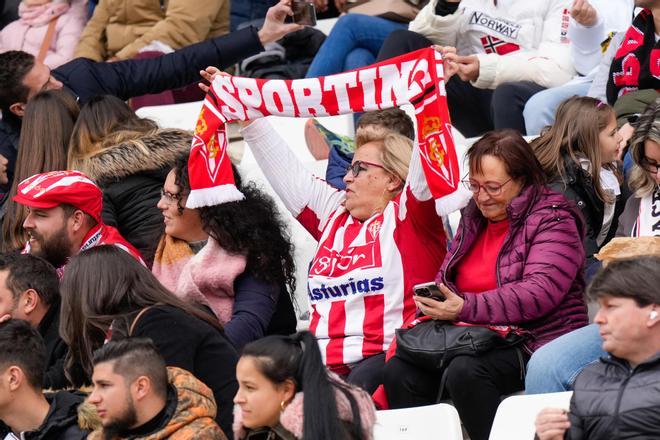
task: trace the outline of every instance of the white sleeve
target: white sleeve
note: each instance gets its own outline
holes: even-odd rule
[[[243,137],[250,147],[256,160],[267,179],[286,207],[295,218],[306,208],[312,209],[320,223],[320,230],[329,217],[341,204],[344,198],[344,192],[333,188],[329,184],[313,175],[299,160],[284,141],[266,119],[257,119],[242,130]]]
[[[604,102],[607,102],[607,84],[609,79],[611,63],[625,36],[625,32],[619,32],[614,36],[610,42],[607,50],[602,58],[595,77],[589,90],[587,96],[599,99]]]
[[[424,202],[432,199],[432,195],[422,165],[420,151],[417,141],[415,141],[409,166],[408,176],[402,193],[405,200],[409,193],[417,202]],[[445,216],[466,206],[472,196],[472,194],[459,184],[457,190],[451,194],[441,197],[434,202],[436,213],[441,216]],[[406,211],[402,209],[399,215],[405,215]]]
[[[460,7],[455,13],[445,16],[439,16],[435,14],[435,7],[438,0],[432,0],[419,12],[414,20],[409,25],[409,30],[420,34],[431,40],[434,44],[438,44],[444,46],[456,47],[456,36],[460,23],[462,12]]]
[[[567,35],[571,41],[571,53],[574,66],[577,72],[582,75],[586,75],[598,66],[602,56],[601,43],[606,37],[605,21],[599,14],[596,25],[588,27],[576,22],[575,20],[571,18]]]
[[[417,201],[425,201],[431,199],[432,197],[421,163],[420,151],[417,140],[415,139],[407,177],[404,189],[403,188],[404,194],[408,187]]]
[[[503,55],[494,54],[477,54],[480,63],[478,80],[474,81],[474,87],[486,89],[493,89],[504,83],[519,81],[531,81],[548,88],[561,85],[569,81],[574,75],[570,46],[567,42],[563,42],[561,36],[562,19],[567,4],[566,0],[551,0],[543,18],[542,36],[539,45],[531,50],[523,50]]]

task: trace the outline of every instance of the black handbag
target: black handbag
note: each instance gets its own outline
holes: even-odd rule
[[[457,326],[448,321],[430,320],[420,323],[409,329],[396,329],[396,347],[395,356],[405,361],[425,369],[435,371],[441,370],[455,357],[461,355],[468,355],[475,356],[494,349],[511,347],[523,343],[525,336],[512,331],[505,337],[501,336],[498,332],[482,326]]]

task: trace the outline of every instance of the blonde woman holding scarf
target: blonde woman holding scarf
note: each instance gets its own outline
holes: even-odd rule
[[[243,134],[263,172],[289,211],[319,243],[309,271],[308,290],[311,309],[310,330],[318,340],[325,363],[330,369],[370,392],[374,391],[382,381],[385,353],[394,337],[394,331],[413,318],[416,311],[412,290],[413,285],[433,280],[446,252],[446,240],[441,218],[437,214],[422,168],[420,154],[409,139],[397,134],[389,134],[382,138],[369,139],[357,146],[353,161],[344,178],[347,190],[339,191],[317,178],[301,164],[286,143],[263,118],[244,126]]]

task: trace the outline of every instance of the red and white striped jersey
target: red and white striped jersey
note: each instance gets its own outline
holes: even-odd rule
[[[441,219],[435,214],[434,200],[419,202],[408,188],[405,196],[389,203],[383,212],[362,223],[355,219],[342,207],[338,207],[323,226],[311,215],[300,215],[297,219],[320,241],[308,277],[308,291],[311,308],[310,330],[316,335],[327,365],[332,368],[354,363],[387,350],[394,337],[395,330],[414,318],[416,308],[412,298],[412,285],[433,280],[444,257],[446,244]]]
[[[305,169],[265,120],[257,120],[245,129],[243,133],[264,173],[286,206],[298,220],[319,242],[308,276],[308,292],[311,310],[310,330],[316,335],[327,366],[340,373],[347,372],[346,367],[370,356],[384,352],[393,340],[396,329],[414,318],[416,309],[412,296],[412,285],[434,280],[446,251],[446,238],[441,219],[437,214],[423,174],[418,152],[413,152],[408,178],[403,192],[380,213],[361,223],[343,208],[344,192],[337,190]]]

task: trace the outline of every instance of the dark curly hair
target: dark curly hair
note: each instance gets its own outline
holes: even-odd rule
[[[286,286],[293,302],[295,289],[295,265],[293,257],[293,246],[284,221],[278,211],[273,199],[262,191],[252,181],[244,185],[238,171],[232,163],[232,169],[237,187],[245,197],[243,200],[211,206],[196,208],[200,215],[204,230],[228,252],[247,255],[246,271],[250,272],[258,279],[279,286]],[[189,194],[190,188],[188,172],[188,153],[179,157],[174,165],[175,181],[182,196]],[[177,203],[179,213],[183,212],[184,207],[180,198]]]

